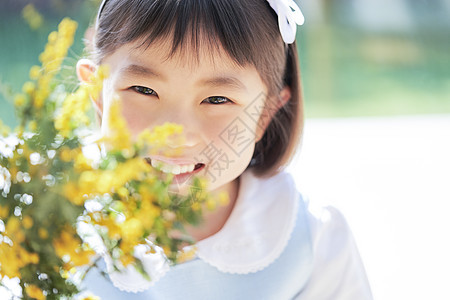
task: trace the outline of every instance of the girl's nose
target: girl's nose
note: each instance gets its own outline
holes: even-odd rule
[[[191,131],[187,126],[183,125],[183,132],[182,137],[184,138],[178,139],[179,138],[169,139],[167,142],[167,146],[170,148],[174,149],[193,148],[198,145],[200,140],[198,134]]]
[[[159,123],[164,124],[162,123],[168,122],[178,124],[183,127],[183,139],[173,139],[168,142],[168,146],[173,149],[178,148],[193,148],[200,144],[201,138],[201,134],[198,122],[198,118],[195,118],[194,113],[189,112],[186,110],[182,111],[179,107],[178,109],[172,109],[170,113],[163,114],[161,119]]]

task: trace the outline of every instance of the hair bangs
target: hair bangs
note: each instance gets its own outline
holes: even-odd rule
[[[255,65],[262,65],[258,58],[258,53],[265,50],[260,48],[254,37],[260,27],[254,23],[258,21],[255,17],[250,15],[241,1],[231,0],[224,1],[218,0],[156,0],[152,1],[136,0],[121,1],[109,0],[106,4],[98,23],[96,45],[99,50],[97,54],[97,61],[101,62],[103,58],[115,50],[116,46],[140,40],[142,41],[141,46],[148,46],[155,42],[162,41],[171,41],[171,48],[168,59],[180,50],[184,55],[189,52],[195,55],[196,63],[199,59],[199,54],[202,49],[213,58],[221,50],[240,66],[250,64]],[[120,14],[121,18],[110,18],[111,15],[116,16]]]

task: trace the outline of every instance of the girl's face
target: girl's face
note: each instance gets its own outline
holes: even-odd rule
[[[210,190],[224,190],[230,193],[236,192],[237,178],[246,169],[254,152],[255,144],[262,136],[271,116],[263,110],[266,99],[267,89],[254,66],[241,67],[237,65],[221,50],[211,56],[200,50],[198,64],[194,52],[186,49],[167,60],[169,46],[163,43],[155,43],[148,47],[138,47],[141,43],[135,42],[123,46],[104,59],[103,63],[109,65],[110,75],[104,84],[103,91],[102,117],[105,121],[108,117],[109,106],[114,94],[118,95],[122,102],[122,112],[132,134],[136,136],[144,130],[168,122],[181,124],[184,128],[185,144],[172,147],[182,147],[182,156],[173,157],[150,155],[146,158],[154,163],[162,163],[162,172],[176,174],[174,189],[180,192],[189,186],[190,179],[194,174],[208,178]],[[103,131],[108,131],[107,122],[103,122]]]

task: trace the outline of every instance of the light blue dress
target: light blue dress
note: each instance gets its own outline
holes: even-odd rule
[[[136,293],[122,291],[115,287],[108,277],[101,276],[99,270],[91,271],[85,281],[85,289],[106,300],[125,299],[129,300],[138,299],[272,299],[281,300],[286,299],[337,300],[360,300],[371,299],[370,290],[359,256],[343,217],[332,208],[326,217],[313,215],[308,209],[308,204],[297,191],[293,227],[287,242],[279,255],[261,270],[240,274],[225,272],[198,257],[190,261],[174,266],[161,278],[146,290]],[[263,189],[269,188],[282,195],[286,188],[279,182],[285,182],[292,187],[293,181],[287,173],[281,173],[276,180],[259,179],[249,174],[242,180],[241,188],[252,186],[252,191],[244,195],[253,197],[258,193],[271,194]],[[270,228],[270,222],[276,221],[269,214],[265,228]],[[283,199],[277,199],[270,205],[279,205]],[[240,218],[246,218],[245,212]],[[281,223],[284,216],[279,216]]]

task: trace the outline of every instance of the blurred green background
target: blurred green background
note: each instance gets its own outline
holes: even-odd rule
[[[450,0],[304,0],[298,2],[306,18],[306,24],[298,28],[298,39],[305,98],[306,118],[426,114],[437,114],[450,113]],[[12,127],[15,123],[12,101],[13,96],[28,78],[28,71],[31,66],[39,63],[38,56],[43,50],[49,33],[54,30],[63,17],[68,16],[80,22],[76,40],[64,64],[65,70],[64,81],[77,84],[74,67],[77,60],[83,56],[83,34],[95,16],[100,0],[0,0],[0,119]],[[38,28],[32,29],[23,16],[23,8],[30,2],[43,17],[43,22]]]

